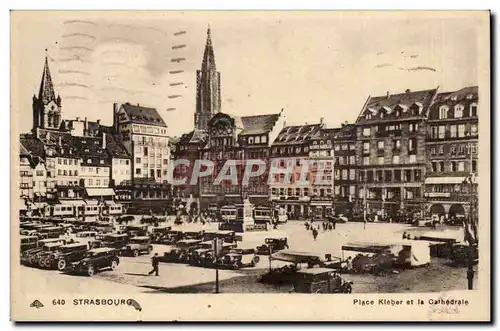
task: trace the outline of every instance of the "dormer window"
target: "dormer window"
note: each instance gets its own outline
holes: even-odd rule
[[[100,164],[104,164],[104,160],[101,159],[100,162]]]
[[[371,113],[367,113],[365,117],[368,121],[369,120],[372,118],[372,114]]]
[[[380,117],[381,119],[384,118],[384,113],[382,110],[380,113]]]
[[[464,107],[462,104],[457,104],[454,109],[454,118],[461,118],[463,117],[463,113]]]
[[[90,160],[89,158],[87,161],[88,164],[91,164],[92,162],[91,158]]]
[[[449,107],[447,106],[441,106],[439,109],[439,119],[444,119],[448,118],[448,113]]]
[[[317,145],[317,141],[313,141],[313,145]]]
[[[86,147],[85,152],[89,152],[89,149],[87,148]]]
[[[457,96],[455,95],[454,94],[451,98],[452,101],[456,101],[457,100]]]
[[[401,116],[400,115],[400,111],[398,110],[396,110],[395,115],[397,117]]]
[[[466,98],[468,99],[472,99],[473,98],[473,94],[468,94]]]

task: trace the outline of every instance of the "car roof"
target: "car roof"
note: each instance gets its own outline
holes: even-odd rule
[[[234,231],[226,230],[222,231],[217,231],[217,234],[227,234],[234,233]]]
[[[106,233],[108,234],[104,234],[104,236],[113,237],[124,237],[128,236],[127,234],[123,234],[111,233]]]
[[[324,268],[309,268],[307,269],[302,269],[297,271],[298,274],[309,274],[313,275],[327,273],[332,273],[336,271],[334,269]]]
[[[96,253],[101,253],[115,251],[115,249],[106,247],[101,247],[103,248],[97,248],[89,250],[89,252]]]
[[[193,239],[187,239],[185,240],[181,240],[177,242],[178,244],[181,243],[191,244],[192,243],[201,243],[201,240]]]
[[[65,241],[65,239],[59,238],[50,238],[46,239],[40,240],[40,243],[52,243],[60,241]]]
[[[62,246],[62,243],[59,243],[56,242],[52,243],[47,243],[43,246],[49,247],[53,247]]]
[[[135,236],[137,237],[132,237],[131,240],[150,240],[151,238],[147,236]]]
[[[62,247],[66,248],[70,248],[84,246],[86,247],[88,245],[84,243],[70,243],[72,244],[63,245]]]

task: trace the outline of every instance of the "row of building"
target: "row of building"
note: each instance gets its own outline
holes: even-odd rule
[[[23,208],[28,212],[41,211],[46,214],[83,216],[116,212],[164,212],[182,201],[191,210],[240,203],[247,198],[255,205],[279,205],[295,218],[335,212],[355,216],[365,214],[396,219],[419,212],[456,217],[469,214],[473,199],[477,199],[477,185],[464,180],[472,175],[477,176],[478,130],[478,87],[467,87],[453,92],[440,92],[438,88],[368,97],[354,123],[345,123],[337,128],[327,128],[322,119],[313,124],[287,125],[285,110],[264,115],[236,116],[221,112],[220,72],[216,69],[214,52],[209,29],[201,69],[197,71],[196,107],[193,130],[177,138],[169,138],[166,124],[156,109],[127,103],[113,105],[113,124],[109,126],[83,119],[65,120],[62,116],[62,101],[55,93],[47,61],[44,68],[39,94],[33,97],[33,131],[20,137],[20,189]],[[168,174],[170,161],[179,159],[187,160],[191,163],[176,166],[173,175],[175,179],[190,178],[196,160],[211,160],[215,166],[212,176],[203,177],[197,184],[169,185]],[[225,181],[220,184],[213,182],[227,160],[240,160],[238,185]],[[242,181],[245,161],[253,159],[266,161],[266,171],[260,176],[251,178],[249,183]],[[269,182],[269,171],[291,169],[290,179],[279,173]],[[307,185],[303,184],[304,166],[308,162]]]

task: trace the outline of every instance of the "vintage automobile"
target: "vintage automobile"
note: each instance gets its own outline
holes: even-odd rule
[[[217,232],[219,231],[212,230],[208,230],[203,233],[203,241],[210,241],[214,240],[217,236]]]
[[[199,248],[192,251],[189,257],[189,264],[195,266],[208,267],[215,263],[213,250],[208,248]]]
[[[222,257],[221,262],[222,267],[231,268],[229,269],[237,270],[241,268],[248,267],[253,267],[259,262],[259,258],[256,254],[256,249],[242,249],[234,248],[229,251],[230,252]]]
[[[35,230],[31,230],[21,229],[20,231],[20,235],[23,236],[34,236],[38,238],[38,232]]]
[[[219,256],[222,256],[229,253],[230,250],[237,247],[237,243],[235,242],[223,242],[218,253]],[[203,248],[213,250],[214,248],[213,246],[214,242],[212,241],[205,241],[201,243],[200,244],[200,248]]]
[[[158,244],[162,242],[163,238],[167,236],[168,232],[169,231],[170,231],[172,227],[170,226],[163,226],[159,227],[153,227],[151,233],[150,237],[151,237],[153,243],[158,243]]]
[[[89,250],[85,253],[84,258],[79,261],[71,263],[64,271],[68,273],[77,274],[84,274],[89,276],[93,276],[96,273],[104,269],[110,268],[112,271],[116,270],[118,266],[120,261],[118,255],[118,251],[115,249],[107,247]]]
[[[342,255],[346,251],[355,253],[356,254],[352,259],[352,270],[346,270],[346,272],[357,273],[370,273],[375,275],[384,276],[388,271],[393,269],[398,258],[392,251],[392,245],[383,243],[363,242],[351,242],[342,246]]]
[[[328,268],[308,268],[296,271],[293,287],[294,292],[301,293],[345,293],[347,294],[352,293],[352,286],[353,282],[344,280],[338,273]]]
[[[127,225],[126,228],[125,232],[129,237],[146,236],[148,233],[148,225]]]
[[[167,232],[166,236],[162,239],[160,243],[163,244],[168,244],[166,245],[174,244],[180,240],[182,240],[184,236],[184,235],[183,231],[179,230],[171,230]]]
[[[262,255],[269,255],[273,253],[274,252],[279,251],[285,249],[289,249],[289,247],[287,243],[287,238],[285,237],[282,237],[278,238],[266,238],[265,240],[265,244],[262,245],[257,247],[257,254]]]
[[[103,234],[102,245],[104,247],[112,248],[120,250],[124,248],[127,244],[130,237],[126,234],[115,234],[113,233],[109,234]]]
[[[151,244],[151,238],[147,236],[137,236],[130,239],[124,248],[122,249],[121,254],[124,255],[137,257],[142,253],[150,254],[154,248]]]
[[[33,235],[29,236],[25,236],[21,235],[20,240],[20,245],[21,253],[30,250],[34,248],[37,248],[38,244],[38,237],[35,235],[34,237]]]
[[[50,226],[52,227],[47,227],[39,229],[38,231],[38,235],[40,239],[58,238],[65,233],[65,231],[63,227],[57,226]]]
[[[58,247],[58,249],[51,254],[47,256],[43,264],[46,268],[51,269],[56,269],[63,270],[66,266],[68,262],[73,262],[82,259],[85,253],[88,249],[87,243],[73,243],[71,244],[63,245]]]
[[[38,240],[37,245],[37,247],[29,249],[23,252],[21,256],[21,263],[27,265],[31,265],[33,266],[38,265],[38,255],[43,251],[43,247],[47,244],[54,243],[60,243],[60,245],[64,245],[68,243],[66,239],[52,238],[53,239],[48,239]]]
[[[191,239],[202,240],[204,237],[204,230],[199,230],[201,231],[184,231],[184,235],[183,239]]]
[[[49,261],[50,256],[58,252],[61,246],[63,246],[63,243],[59,242],[55,242],[53,243],[49,243],[44,245],[41,251],[35,255],[35,262],[38,267],[43,268],[49,268],[50,266],[45,264]]]
[[[183,263],[187,263],[189,260],[190,255],[191,255],[194,250],[200,247],[201,240],[193,239],[184,239],[179,241],[178,241],[176,245],[178,249],[178,255],[177,262]]]
[[[469,262],[469,255],[472,254],[471,258],[473,263],[473,264],[477,264],[479,259],[478,252],[478,245],[469,246],[469,244],[464,242],[460,242],[462,243],[457,243],[452,246],[451,256],[450,257],[453,263],[454,264],[460,266],[466,266]]]
[[[226,243],[234,243],[236,242],[236,238],[235,233],[236,232],[227,230],[228,231],[217,231],[216,236],[216,237],[221,239]]]
[[[271,222],[272,209],[268,207],[255,207],[253,210],[253,215],[254,223],[257,224],[270,224]]]

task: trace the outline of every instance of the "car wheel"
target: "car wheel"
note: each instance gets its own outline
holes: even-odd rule
[[[133,256],[136,257],[140,256],[139,255],[139,251],[138,250],[134,250],[133,252]]]
[[[115,271],[118,267],[118,264],[116,260],[113,260],[111,263],[111,270]]]
[[[94,266],[89,266],[87,270],[87,272],[88,276],[92,277],[95,273],[95,269]]]
[[[58,262],[58,266],[57,264],[58,270],[62,270],[61,271],[65,269],[66,267],[66,261],[64,259],[60,259]]]
[[[342,291],[343,293],[348,294],[352,293],[352,286],[349,284],[347,284],[343,286]]]

